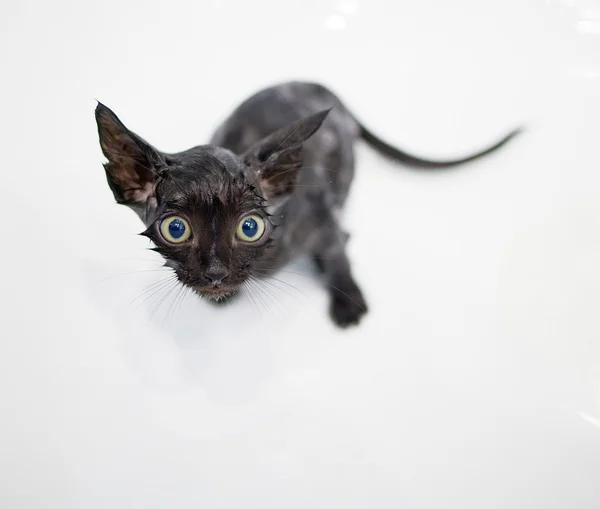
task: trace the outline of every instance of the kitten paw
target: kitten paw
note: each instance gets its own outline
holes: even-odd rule
[[[338,290],[332,290],[330,313],[333,320],[339,327],[345,328],[352,325],[357,325],[362,317],[368,310],[367,305],[358,287],[342,292]]]

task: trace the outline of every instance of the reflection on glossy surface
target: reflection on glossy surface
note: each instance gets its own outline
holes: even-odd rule
[[[600,131],[600,60],[598,2],[543,0],[393,2],[373,1],[244,2],[240,0],[103,2],[101,8],[64,0],[30,1],[2,5],[3,117],[3,206],[5,220],[0,345],[0,506],[10,508],[242,508],[598,509],[600,468],[600,221],[598,140]],[[442,159],[476,150],[516,124],[525,123],[528,132],[499,154],[457,172],[419,173],[390,164],[362,145],[357,148],[358,174],[346,213],[354,271],[369,300],[371,312],[359,329],[341,332],[333,328],[326,314],[326,294],[302,260],[248,297],[218,310],[171,286],[160,260],[147,250],[137,217],[114,204],[103,175],[93,116],[95,97],[114,107],[127,125],[167,152],[201,144],[232,106],[259,87],[288,78],[317,79],[333,87],[373,131],[418,154]]]
[[[582,20],[577,23],[577,30],[583,33],[594,34],[600,34],[600,19],[598,20]]]

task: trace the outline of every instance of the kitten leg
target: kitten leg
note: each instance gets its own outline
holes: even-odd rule
[[[349,235],[340,229],[337,223],[332,219],[326,230],[326,234],[322,236],[322,241],[313,251],[313,258],[317,266],[326,279],[330,298],[330,313],[333,320],[338,326],[343,327],[358,324],[361,318],[367,311],[367,305],[361,291],[352,276],[349,259],[346,254],[346,243]]]

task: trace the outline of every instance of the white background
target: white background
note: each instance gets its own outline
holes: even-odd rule
[[[8,509],[366,508],[455,509],[598,509],[600,505],[600,197],[600,2],[579,0],[283,1],[4,1],[1,8],[1,152],[2,261],[0,355],[0,507]],[[347,211],[354,270],[372,310],[359,328],[340,332],[328,321],[326,292],[302,260],[255,306],[244,297],[230,308],[216,309],[190,296],[171,308],[174,291],[151,318],[158,297],[133,300],[167,274],[138,233],[143,227],[132,211],[115,205],[105,180],[93,115],[96,98],[115,110],[129,127],[164,151],[176,151],[203,143],[232,107],[259,88],[289,78],[318,80],[334,88],[369,127],[390,141],[425,157],[459,156],[481,148],[522,122],[529,131],[494,156],[454,172],[419,173],[389,163],[361,144],[358,148],[358,174]]]

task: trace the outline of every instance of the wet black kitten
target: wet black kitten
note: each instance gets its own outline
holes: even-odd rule
[[[308,254],[313,257],[329,288],[332,318],[340,327],[357,323],[367,309],[364,298],[352,275],[345,248],[348,236],[340,227],[339,214],[347,197],[354,173],[354,144],[359,137],[390,158],[418,167],[437,168],[453,166],[478,158],[499,148],[519,131],[514,131],[491,148],[464,159],[447,162],[426,161],[406,154],[380,140],[359,123],[332,92],[317,84],[292,82],[263,90],[242,103],[215,133],[210,143],[174,155],[160,152],[125,127],[111,110],[99,103],[95,111],[102,150],[108,161],[105,166],[108,183],[118,203],[128,205],[138,214],[147,227],[143,234],[149,237],[182,283],[202,296],[217,300],[234,295],[249,277],[266,277],[299,255]]]

